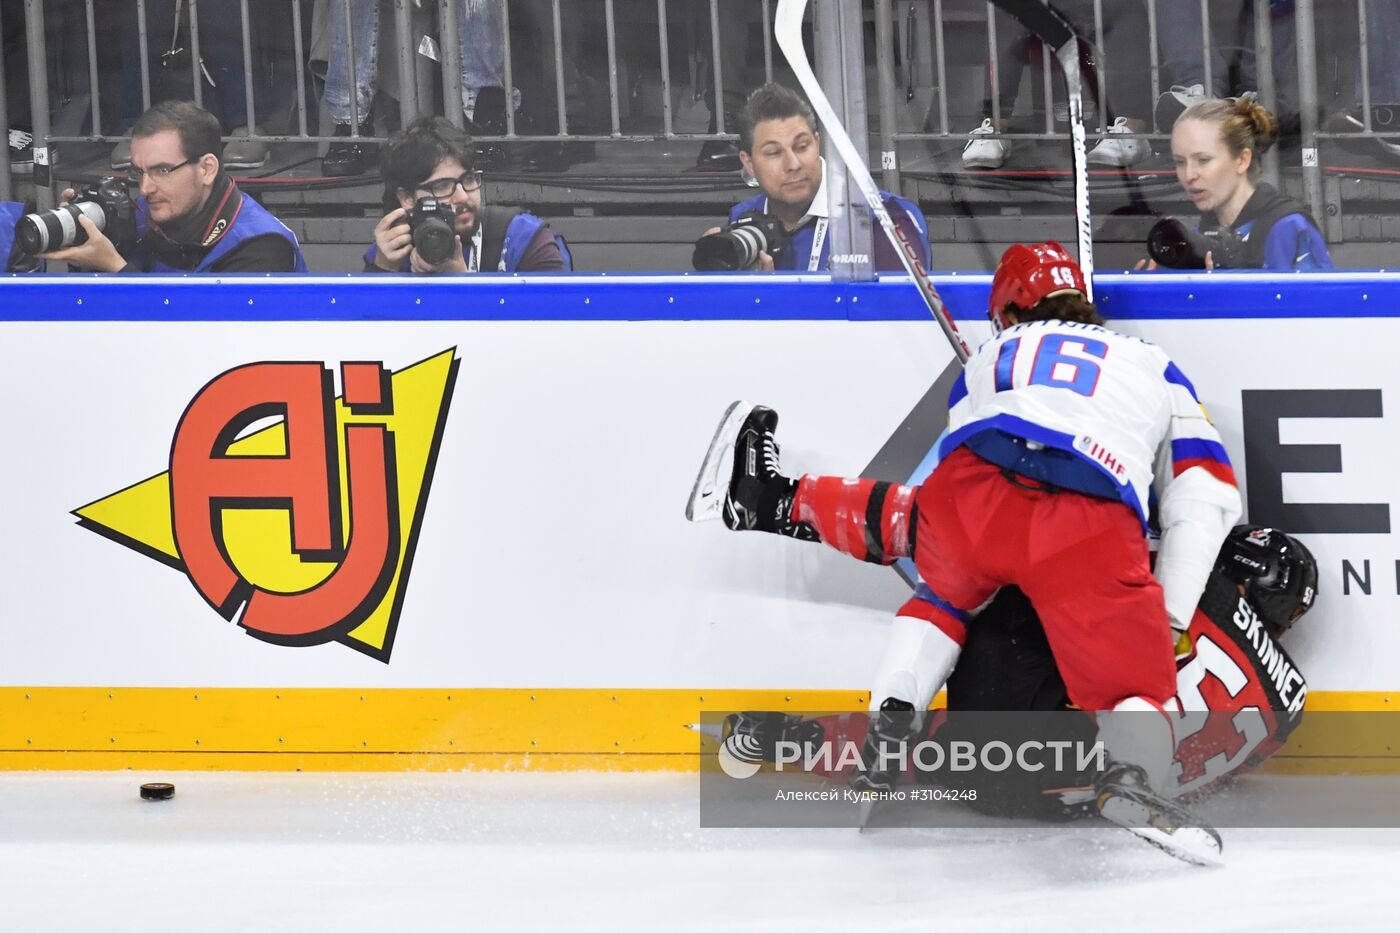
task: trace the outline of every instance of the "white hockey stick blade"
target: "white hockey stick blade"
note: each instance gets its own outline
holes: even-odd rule
[[[685,518],[692,522],[710,521],[720,517],[728,489],[732,467],[732,451],[742,425],[754,406],[741,400],[731,403],[726,409],[703,460],[686,505]]]
[[[686,723],[685,727],[705,737],[718,742],[723,742],[723,726],[719,724],[691,723]]]
[[[821,87],[809,63],[802,38],[802,25],[808,0],[779,0],[774,19],[775,40],[807,96],[826,134],[846,167],[849,179],[858,188],[935,319],[939,324],[959,361],[966,362],[969,352],[942,300],[930,280],[921,258],[890,216],[872,176]]]
[[[1136,836],[1179,860],[1203,867],[1215,867],[1223,865],[1222,844],[1219,834],[1209,827],[1198,825],[1182,825],[1166,828],[1153,825],[1148,809],[1143,805],[1121,797],[1116,797],[1105,802],[1100,811],[1102,816]]]
[[[1082,100],[1082,82],[1079,70],[1077,39],[1072,39],[1055,52],[1064,73],[1068,95],[1068,108],[1071,137],[1075,192],[1076,218],[1076,243],[1079,262],[1088,291],[1086,298],[1092,303],[1094,265],[1092,231],[1092,220],[1088,187],[1088,168]]]

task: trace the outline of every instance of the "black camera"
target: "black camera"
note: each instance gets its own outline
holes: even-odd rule
[[[407,212],[406,218],[411,229],[413,246],[425,263],[439,265],[451,258],[455,251],[455,210],[449,202],[432,197],[422,197],[416,201],[414,207]]]
[[[760,252],[766,252],[777,262],[788,242],[788,235],[781,221],[770,215],[757,211],[751,211],[742,215],[733,223],[714,234],[703,237],[696,242],[692,260],[696,271],[737,271],[749,268],[756,263]]]
[[[134,207],[123,178],[109,176],[101,179],[98,184],[79,189],[70,203],[50,210],[27,214],[17,223],[14,236],[21,250],[29,256],[83,244],[89,239],[87,233],[77,219],[86,215],[113,243],[119,252],[123,252],[136,241]]]
[[[1148,232],[1147,247],[1150,257],[1161,266],[1177,269],[1204,269],[1206,253],[1211,253],[1214,268],[1240,268],[1244,266],[1245,252],[1245,241],[1230,228],[1220,227],[1202,231],[1189,228],[1183,221],[1175,218],[1164,218],[1156,223]]]

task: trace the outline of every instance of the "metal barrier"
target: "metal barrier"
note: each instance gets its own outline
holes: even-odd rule
[[[722,34],[728,23],[718,0],[695,0],[686,10],[708,12],[711,81],[694,74],[690,89],[698,99],[705,87],[713,87],[715,133],[677,132],[673,101],[671,14],[678,0],[655,0],[661,105],[659,129],[626,128],[622,114],[618,14],[619,0],[590,4],[590,13],[601,9],[606,48],[607,100],[606,131],[571,132],[567,81],[566,28],[598,23],[564,15],[562,0],[498,0],[504,86],[513,88],[518,70],[517,50],[512,48],[512,17],[527,11],[546,30],[553,73],[555,127],[520,127],[514,105],[505,106],[503,134],[479,136],[487,142],[710,140],[733,138],[722,101],[727,80]],[[916,19],[931,26],[931,35],[915,36],[912,27],[896,42],[896,0],[817,0],[818,14],[846,15],[853,5],[874,14],[878,108],[872,122],[878,127],[885,187],[898,191],[903,183],[897,152],[900,143],[962,139],[951,127],[945,27],[954,8],[960,17],[985,16],[992,119],[1001,120],[996,6],[985,0],[914,0],[902,4],[906,27]],[[447,119],[464,124],[460,39],[463,0],[394,0],[391,32],[397,53],[401,119],[406,120],[430,108],[438,95]],[[1355,10],[1358,24],[1360,130],[1355,133],[1325,132],[1318,124],[1320,102],[1315,0],[1294,0],[1304,193],[1315,215],[1323,216],[1323,179],[1317,153],[1320,139],[1384,139],[1374,122],[1370,67],[1372,29],[1366,0],[1325,5],[1331,10]],[[121,140],[102,119],[104,88],[100,79],[98,21],[95,0],[82,0],[90,133],[66,135],[54,132],[45,11],[69,15],[79,8],[77,0],[24,0],[30,99],[40,182],[55,144]],[[254,25],[249,0],[239,0],[246,135],[224,138],[273,142],[344,142],[347,138],[312,132],[307,110],[305,16],[311,0],[284,0],[291,29],[296,89],[294,132],[260,135],[254,80]],[[899,131],[894,75],[897,50],[912,78],[915,59],[932,63],[936,130]],[[1267,105],[1277,101],[1269,4],[1258,0],[1253,5],[1259,93]],[[436,14],[441,76],[425,80],[413,20],[415,7]],[[132,0],[136,10],[142,106],[151,104],[154,64],[147,45],[152,33],[148,0]],[[193,100],[203,103],[200,15],[200,0],[181,0],[188,21]],[[355,89],[355,30],[348,27],[345,66],[350,89],[350,141],[382,142],[382,137],[359,135],[365,121]],[[1159,42],[1160,0],[1145,0],[1152,99],[1161,92]],[[762,17],[764,76],[773,78],[772,0],[753,0],[742,9]],[[1212,80],[1210,0],[1182,0],[1200,4],[1206,82]],[[1060,140],[1047,97],[1042,131],[1003,134],[1009,139]],[[1088,39],[1104,45],[1105,0],[1093,0],[1093,23],[1085,25]],[[328,0],[331,14],[352,23],[354,5],[365,0]],[[13,197],[7,152],[0,152],[0,197]],[[864,91],[859,82],[844,87],[855,112],[864,112]],[[1057,82],[1047,49],[1039,64],[1046,88]],[[0,48],[0,126],[9,127],[5,108],[3,52]],[[73,76],[83,71],[82,63],[60,57],[58,66]],[[1098,70],[1098,98],[1103,101],[1108,90],[1103,68]],[[1098,135],[1105,133],[1106,108],[1099,107]],[[646,9],[646,0],[632,0],[624,12]],[[741,6],[725,0],[725,15]]]

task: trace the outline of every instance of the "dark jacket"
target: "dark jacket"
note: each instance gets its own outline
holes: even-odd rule
[[[221,172],[206,205],[192,216],[178,219],[163,225],[151,224],[144,199],[136,199],[137,247],[123,272],[306,272],[307,268],[295,235],[271,213],[238,189],[230,175]]]
[[[1241,238],[1244,253],[1238,267],[1266,269],[1278,271],[1316,271],[1331,270],[1333,266],[1327,247],[1318,226],[1301,203],[1280,193],[1267,183],[1260,183],[1230,228]],[[1202,215],[1201,230],[1212,229],[1221,226],[1213,212]]]

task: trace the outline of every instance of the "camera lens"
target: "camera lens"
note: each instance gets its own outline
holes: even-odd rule
[[[452,256],[455,245],[455,237],[452,227],[438,217],[428,217],[413,232],[413,245],[425,262],[435,265],[445,262]]]
[[[1147,246],[1150,257],[1162,266],[1179,269],[1190,268],[1204,268],[1206,251],[1201,236],[1192,231],[1181,221],[1175,218],[1164,218],[1156,223],[1148,233]]]
[[[757,261],[759,252],[766,249],[767,243],[762,230],[754,224],[731,228],[700,239],[696,244],[692,259],[694,268],[699,271],[737,271],[747,268]]]
[[[79,215],[87,215],[99,229],[104,229],[106,217],[101,205],[93,201],[84,201],[46,211],[25,215],[17,225],[15,234],[20,247],[26,253],[31,255],[83,244],[87,239],[87,233],[78,222]]]

